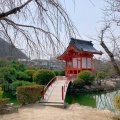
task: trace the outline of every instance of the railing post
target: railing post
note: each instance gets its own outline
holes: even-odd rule
[[[64,89],[62,85],[62,99],[63,101],[64,99],[64,90],[63,89]]]
[[[64,93],[65,91],[65,84],[64,86]]]
[[[43,85],[42,97],[44,100],[44,87]]]

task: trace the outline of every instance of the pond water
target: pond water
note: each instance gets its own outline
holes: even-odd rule
[[[119,112],[116,108],[115,110],[113,99],[116,94],[120,94],[120,90],[117,90],[117,91],[106,93],[98,93],[92,94],[94,93],[88,94],[88,93],[77,95],[79,96],[70,96],[66,95],[65,103],[66,102],[70,104],[75,103],[79,103],[81,105],[94,107],[92,108],[104,109],[105,111],[105,109],[115,112]]]
[[[79,96],[70,96],[66,95],[65,102],[70,103],[68,104],[79,103],[80,105],[87,106],[91,106],[91,107],[105,110],[105,109],[109,110],[113,112],[120,113],[116,108],[115,110],[113,99],[116,94],[120,94],[120,90],[115,90],[117,91],[106,93],[94,93],[88,94],[88,93],[77,95]],[[9,96],[9,93],[8,93],[3,96],[5,97],[9,97],[10,99],[10,103],[15,103],[13,104],[19,106],[20,104],[17,100],[15,96]]]

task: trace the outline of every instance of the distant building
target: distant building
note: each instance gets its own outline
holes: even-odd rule
[[[41,59],[35,59],[31,61],[34,62],[34,66],[35,66],[41,69],[41,68],[52,69],[57,70],[61,70],[65,68],[65,62],[63,61],[58,60],[54,59],[55,60],[51,59],[53,60]]]

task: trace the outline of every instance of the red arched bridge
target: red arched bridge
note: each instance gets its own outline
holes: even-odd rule
[[[59,104],[64,104],[64,100],[66,95],[66,90],[67,92],[68,85],[70,81],[70,78],[66,78],[65,76],[58,76],[56,77],[55,77],[52,79],[50,81],[44,88],[42,94],[42,98],[40,102],[41,103],[50,103],[55,104],[59,103],[57,104],[61,103]]]

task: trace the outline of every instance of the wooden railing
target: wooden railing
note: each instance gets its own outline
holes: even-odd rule
[[[52,84],[54,82],[57,80],[57,77],[55,77],[51,79],[47,85],[43,88],[42,93],[42,99],[44,99],[44,95],[45,93]]]
[[[68,76],[65,82],[64,86],[62,86],[62,100],[66,99],[65,98],[65,94],[67,91],[68,86],[70,81],[71,81],[71,78],[69,77]]]

